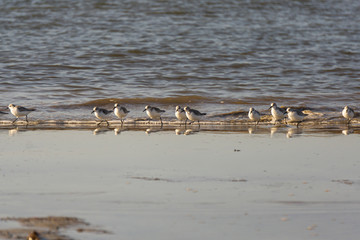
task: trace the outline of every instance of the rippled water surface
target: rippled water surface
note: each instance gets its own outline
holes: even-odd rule
[[[102,105],[108,107],[115,101],[123,102],[134,111],[142,110],[145,104],[157,104],[168,110],[179,104],[189,104],[208,112],[226,112],[253,106],[265,109],[272,102],[288,105],[312,106],[321,110],[339,111],[345,105],[356,107],[360,99],[360,27],[360,2],[356,0],[334,1],[296,1],[278,0],[258,1],[232,0],[162,1],[151,0],[97,1],[93,0],[27,1],[0,1],[0,107],[12,103],[38,108],[42,117],[54,116],[59,119],[73,103],[77,104],[80,110],[71,112],[75,119],[87,114],[92,105]]]

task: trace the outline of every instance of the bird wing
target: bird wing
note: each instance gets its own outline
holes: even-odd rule
[[[34,111],[37,109],[29,109],[24,107],[18,106],[18,110],[21,111]]]
[[[287,113],[286,108],[277,108],[284,114],[286,114]]]
[[[114,111],[110,110],[111,111],[104,109],[100,109],[100,111],[101,111],[106,115]]]
[[[151,108],[157,112],[165,112],[165,110],[162,110],[156,107],[153,107]]]
[[[129,111],[124,107],[119,108],[125,112],[125,113],[129,113],[131,111]]]
[[[296,111],[299,116],[308,116],[308,114],[306,114],[299,110],[293,110]]]
[[[190,110],[195,113],[197,115],[206,115],[206,113],[201,113],[200,111],[193,109]]]

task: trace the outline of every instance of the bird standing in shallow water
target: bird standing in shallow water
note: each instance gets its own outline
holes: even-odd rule
[[[271,113],[275,121],[276,124],[276,121],[282,122],[280,121],[283,120],[286,116],[286,110],[281,108],[277,107],[276,103],[271,103],[271,105],[269,109],[271,109]]]
[[[191,107],[186,106],[184,109],[186,113],[187,118],[191,121],[193,121],[190,124],[196,121],[198,121],[199,127],[200,125],[200,120],[201,120],[204,118],[202,117],[206,115],[206,113],[202,113],[197,110],[193,109],[189,108]]]
[[[25,119],[28,124],[28,122],[27,115],[33,111],[37,110],[35,109],[29,109],[21,106],[17,106],[13,104],[9,104],[8,109],[10,109],[10,112],[17,118],[11,123],[15,123],[19,118],[24,116],[26,117]]]
[[[305,114],[301,111],[295,109],[287,108],[287,113],[289,120],[293,122],[297,122],[297,128],[299,125],[304,119],[307,115],[308,114]]]
[[[176,106],[175,113],[176,118],[180,121],[180,125],[181,125],[181,122],[184,121],[185,121],[185,125],[186,125],[187,119],[186,113],[184,109],[179,106]]]
[[[124,107],[118,105],[118,104],[117,102],[114,106],[113,110],[115,115],[119,118],[120,118],[121,122],[122,125],[124,121],[123,119],[127,116],[127,114],[131,111],[129,111]]]
[[[345,106],[342,112],[343,117],[348,120],[347,124],[350,124],[351,120],[354,118],[355,114],[354,110],[351,108],[347,106]]]
[[[92,112],[90,113],[94,113],[96,117],[97,118],[101,120],[97,125],[100,125],[104,120],[107,124],[107,126],[109,126],[109,122],[106,120],[110,118],[110,115],[109,114],[114,111],[109,110],[111,111],[102,108],[94,107]]]
[[[147,105],[143,111],[143,112],[147,111],[146,112],[150,119],[158,120],[160,120],[161,124],[161,126],[163,125],[162,118],[161,119],[161,114],[165,112],[165,110],[162,110],[156,107],[152,107],[148,105]],[[150,121],[149,119],[149,124],[150,122]]]
[[[260,118],[260,113],[253,108],[250,108],[249,111],[248,115],[249,119],[256,122],[256,124],[255,124],[256,126],[259,122],[261,117]]]

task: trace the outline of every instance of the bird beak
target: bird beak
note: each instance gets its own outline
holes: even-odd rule
[[[268,110],[272,108],[272,106],[270,106]]]
[[[142,111],[145,112],[147,110],[145,109]]]
[[[91,114],[94,113],[94,109],[91,113]]]

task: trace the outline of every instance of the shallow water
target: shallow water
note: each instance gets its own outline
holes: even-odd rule
[[[360,57],[359,45],[360,33],[358,26],[360,4],[358,0],[334,1],[292,1],[280,0],[260,1],[210,0],[188,1],[113,1],[81,0],[76,2],[67,0],[55,1],[0,1],[0,30],[1,34],[0,57],[0,107],[11,103],[37,108],[36,119],[85,119],[94,105],[109,107],[115,102],[121,102],[131,109],[134,117],[142,116],[140,112],[146,104],[154,104],[166,108],[168,117],[173,115],[174,106],[187,104],[209,113],[223,113],[255,106],[263,111],[272,101],[281,105],[306,106],[322,111],[340,111],[344,105],[356,106],[360,99],[359,65]]]
[[[202,131],[189,135],[176,135],[174,131],[154,131],[149,134],[144,131],[123,131],[117,135],[105,129],[94,134],[92,130],[42,130],[22,129],[17,131],[0,130],[0,190],[0,217],[72,216],[81,218],[90,223],[113,233],[109,235],[85,234],[65,230],[68,235],[81,239],[85,236],[89,239],[145,239],[203,239],[237,239],[240,235],[247,239],[339,239],[346,235],[347,240],[357,239],[360,233],[357,226],[360,213],[359,171],[360,163],[357,151],[359,134],[343,135],[337,131],[333,133],[299,132],[288,139],[283,128],[272,134],[261,131],[257,135],[240,132],[214,132]],[[1,223],[0,228],[9,227]]]

